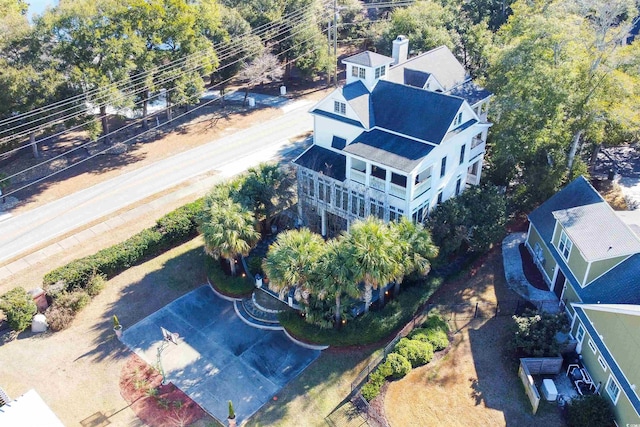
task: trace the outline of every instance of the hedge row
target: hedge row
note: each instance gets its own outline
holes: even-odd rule
[[[152,258],[167,250],[185,242],[197,235],[197,218],[199,213],[203,208],[204,199],[198,199],[171,212],[159,219],[154,226],[148,228],[120,243],[100,251],[94,254],[71,262],[46,274],[43,279],[43,283],[46,288],[59,282],[64,283],[64,290],[71,292],[78,289],[85,289],[90,283],[92,278],[97,275],[103,275],[110,278],[124,271],[130,267]]]
[[[408,374],[412,368],[418,367],[428,363],[433,359],[434,349],[442,350],[448,345],[447,326],[443,319],[438,315],[431,315],[425,322],[408,337],[402,338],[396,345],[393,352],[389,354],[384,362],[371,374],[367,383],[362,387],[361,392],[366,401],[370,401],[378,395],[387,378],[399,379]],[[444,338],[447,344],[443,343]]]

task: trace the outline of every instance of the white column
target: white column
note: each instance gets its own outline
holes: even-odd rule
[[[327,210],[323,209],[321,211],[321,235],[324,237],[326,237],[327,233],[327,216],[326,211]]]

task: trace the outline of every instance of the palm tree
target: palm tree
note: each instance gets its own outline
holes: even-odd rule
[[[357,282],[364,281],[365,287],[365,312],[368,312],[371,304],[373,289],[377,289],[380,285],[384,286],[401,274],[402,267],[399,261],[401,257],[394,233],[394,229],[378,218],[370,217],[365,220],[354,223],[345,237],[355,271],[355,278]],[[383,304],[384,297],[381,293],[380,298]]]
[[[341,321],[341,298],[343,294],[356,298],[360,295],[360,290],[354,275],[355,271],[352,265],[353,257],[350,253],[345,237],[339,237],[338,239],[334,239],[327,242],[326,249],[321,257],[315,270],[315,276],[319,279],[312,285],[317,291],[318,298],[323,299],[333,296],[335,299],[335,323],[337,327]]]
[[[255,229],[253,214],[229,199],[217,201],[206,208],[200,227],[203,238],[206,253],[217,259],[221,256],[229,261],[232,276],[236,276],[235,258],[239,256],[246,256],[259,239],[260,235]]]
[[[400,262],[402,269],[401,275],[395,279],[394,295],[397,295],[403,278],[416,270],[425,276],[430,270],[430,260],[438,256],[438,247],[433,243],[430,232],[420,223],[414,223],[404,216],[399,222],[389,224],[395,229],[397,236],[397,243],[400,250]]]
[[[312,232],[306,229],[284,231],[279,235],[276,241],[270,247],[263,265],[263,269],[269,279],[270,287],[280,292],[282,297],[291,286],[298,286],[305,295],[310,289],[309,280],[318,261],[325,249],[325,243],[321,236]]]

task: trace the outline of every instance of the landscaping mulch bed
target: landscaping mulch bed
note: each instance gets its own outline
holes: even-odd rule
[[[531,255],[523,243],[522,242],[519,246],[520,255],[522,260],[522,265],[524,274],[527,280],[531,285],[540,290],[547,291],[550,289],[544,280],[541,273],[535,264]]]
[[[170,383],[162,385],[162,378],[161,374],[148,365],[134,353],[130,358],[122,370],[119,383],[122,396],[127,402],[140,420],[150,427],[172,427],[178,425],[189,425],[203,418],[206,414],[196,403],[174,385]]]

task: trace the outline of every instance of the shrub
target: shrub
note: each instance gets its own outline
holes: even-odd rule
[[[513,318],[515,322],[513,344],[515,350],[525,356],[542,357],[556,356],[562,348],[562,344],[557,341],[556,336],[559,332],[568,332],[569,328],[568,320],[564,313],[552,313],[542,312],[538,313],[528,310],[521,316],[514,315]]]
[[[387,356],[386,364],[387,362],[392,372],[391,377],[395,379],[402,378],[410,372],[412,367],[410,362],[403,356],[397,353],[392,353]]]
[[[89,280],[87,284],[86,289],[87,294],[91,297],[95,297],[103,290],[106,285],[106,276],[103,274],[94,274]]]
[[[372,382],[368,382],[362,387],[361,392],[362,396],[369,402],[379,395],[381,389],[381,385]]]
[[[448,337],[446,333],[439,329],[431,329],[417,328],[411,332],[408,336],[411,340],[415,340],[423,342],[430,343],[433,347],[434,351],[439,351],[444,349],[448,346],[449,342]]]
[[[73,314],[83,309],[91,300],[91,299],[87,292],[80,290],[77,291],[69,292],[62,293],[58,295],[54,301],[54,305],[63,308],[69,309]]]
[[[597,395],[584,395],[573,399],[568,403],[567,410],[567,425],[570,427],[607,427],[612,426],[615,418],[609,403],[603,396]]]
[[[440,314],[432,312],[423,323],[420,328],[435,330],[440,330],[446,333],[449,331],[449,327],[447,323]]]
[[[262,265],[263,259],[259,257],[255,256],[250,256],[252,257],[248,258],[247,264],[250,271],[250,274],[255,277],[256,274],[259,274],[264,277],[264,273],[262,267]]]
[[[50,306],[45,313],[47,320],[48,325],[51,330],[55,332],[62,330],[68,327],[71,323],[74,317],[73,311],[69,308],[55,305],[56,306]]]
[[[102,276],[106,279],[115,276],[133,265],[137,264],[161,253],[168,249],[185,242],[197,234],[196,218],[203,205],[204,200],[200,199],[175,210],[160,218],[153,227],[144,230],[121,243],[102,250],[94,254],[71,262],[46,274],[43,279],[43,283],[46,288],[60,281],[65,282],[65,290],[70,291],[91,287],[93,279],[97,276]]]
[[[414,340],[406,338],[402,338],[396,346],[394,351],[403,356],[410,362],[412,367],[418,367],[430,362],[433,357],[433,346],[428,342]]]
[[[20,332],[30,326],[34,314],[36,313],[37,309],[32,297],[28,294],[24,288],[20,287],[16,287],[8,292],[0,298],[0,309],[5,313],[8,325],[13,331]]]

